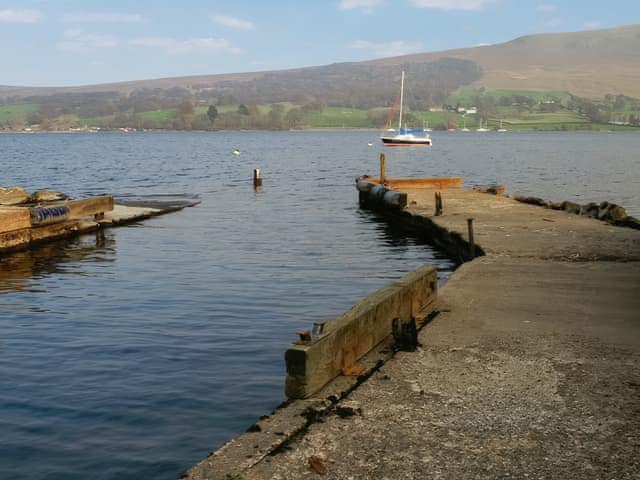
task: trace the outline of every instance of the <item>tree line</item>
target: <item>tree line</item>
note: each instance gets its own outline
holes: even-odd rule
[[[147,112],[175,109],[177,115],[168,124],[164,122],[162,128],[196,129],[221,128],[298,128],[306,111],[331,106],[366,109],[390,105],[399,87],[400,71],[405,70],[407,75],[406,104],[409,108],[420,109],[442,104],[453,91],[480,78],[483,70],[472,61],[450,58],[445,58],[433,62],[392,66],[383,66],[346,63],[287,71],[265,73],[249,81],[226,81],[208,85],[190,85],[186,87],[156,88],[138,88],[125,95],[118,92],[77,92],[25,97],[9,97],[1,99],[0,103],[17,103],[39,105],[24,121],[25,125],[56,125],[66,122],[73,116],[107,128],[127,127],[142,128],[160,128],[158,121],[151,115],[141,115]],[[201,106],[214,106],[221,112],[213,122],[206,114],[195,114],[188,104],[195,108]],[[223,111],[222,107],[231,105],[244,105],[248,111]],[[250,105],[272,105],[267,113],[250,109]],[[285,102],[295,104],[294,108],[284,111],[278,105]]]

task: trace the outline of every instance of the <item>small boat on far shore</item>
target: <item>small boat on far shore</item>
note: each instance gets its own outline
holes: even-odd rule
[[[480,123],[478,128],[475,130],[478,132],[489,132],[490,130],[489,128],[483,127],[482,119],[480,119]],[[486,126],[486,123],[485,124]]]

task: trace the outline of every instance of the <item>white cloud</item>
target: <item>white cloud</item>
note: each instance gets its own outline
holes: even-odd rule
[[[485,5],[490,3],[495,0],[413,0],[414,5],[419,8],[429,8],[443,10],[455,10],[478,11],[482,9]]]
[[[226,39],[218,38],[197,38],[182,40],[169,37],[145,37],[143,38],[134,39],[129,42],[131,45],[162,49],[171,54],[184,54],[191,53],[195,51],[220,51],[237,54],[242,52],[240,49],[232,46]]]
[[[133,23],[140,22],[144,19],[140,14],[118,13],[108,13],[86,12],[73,12],[64,14],[63,19],[67,22],[90,23]]]
[[[584,28],[589,29],[596,29],[601,28],[602,24],[600,21],[588,21],[583,24],[583,26]]]
[[[418,52],[423,49],[423,44],[420,42],[410,42],[398,41],[386,43],[375,43],[363,40],[357,40],[350,45],[351,48],[358,49],[367,50],[374,54],[377,57],[387,57],[398,56]]]
[[[113,35],[105,34],[99,34],[87,32],[81,29],[68,29],[63,34],[65,40],[57,44],[58,48],[62,50],[74,52],[84,52],[94,50],[100,48],[112,48],[118,46],[119,42]]]
[[[546,12],[552,12],[556,10],[556,6],[551,4],[538,4],[536,8],[537,11]]]
[[[0,10],[0,22],[11,23],[35,23],[41,20],[43,16],[42,13],[36,10],[30,10],[26,9],[22,10],[8,10]]]
[[[251,22],[220,14],[215,14],[210,18],[216,23],[232,28],[244,30],[250,30],[254,29],[254,24]]]
[[[563,21],[559,18],[551,18],[543,23],[544,28],[554,28],[558,27],[563,24]]]
[[[339,3],[339,8],[345,10],[359,8],[367,9],[368,13],[370,8],[380,5],[384,0],[341,0],[340,5]]]

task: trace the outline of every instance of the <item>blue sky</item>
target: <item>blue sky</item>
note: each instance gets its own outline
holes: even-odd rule
[[[370,59],[388,56],[504,42],[526,34],[606,28],[640,22],[640,0],[597,1],[593,0],[312,0],[222,0],[169,2],[164,0],[111,1],[47,0],[0,0],[0,85],[80,85],[176,76],[282,69]]]

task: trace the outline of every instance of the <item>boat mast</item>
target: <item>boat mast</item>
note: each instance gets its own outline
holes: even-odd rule
[[[404,79],[405,73],[406,72],[402,71],[401,81],[400,100],[399,122],[398,133],[400,133],[402,126],[403,104],[403,95]]]

